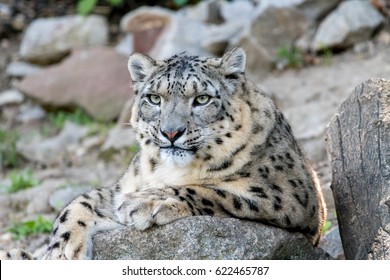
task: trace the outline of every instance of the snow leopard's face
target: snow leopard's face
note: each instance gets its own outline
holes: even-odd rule
[[[239,51],[235,56],[224,59],[200,58],[196,56],[178,55],[164,61],[155,61],[144,55],[136,54],[130,57],[129,66],[135,88],[136,98],[133,108],[132,124],[138,134],[142,147],[154,145],[159,149],[160,157],[164,162],[180,166],[188,164],[196,157],[208,157],[212,152],[213,148],[223,144],[223,137],[231,137],[230,131],[233,130],[234,110],[231,103],[237,87],[239,79],[242,75],[243,70],[236,65],[245,61],[245,56]],[[232,67],[236,71],[229,71]]]

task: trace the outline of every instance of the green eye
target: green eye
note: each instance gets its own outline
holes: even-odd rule
[[[161,102],[161,97],[157,95],[151,94],[149,95],[148,96],[148,100],[154,105],[159,105]]]
[[[210,100],[211,99],[210,96],[206,95],[201,95],[197,97],[196,97],[194,101],[194,106],[199,106],[207,104]]]

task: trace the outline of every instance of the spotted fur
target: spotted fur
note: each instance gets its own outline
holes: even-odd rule
[[[91,236],[98,231],[131,225],[138,229],[143,230],[155,224],[162,225],[187,216],[208,215],[219,217],[233,217],[267,224],[303,233],[314,246],[318,244],[326,214],[326,210],[318,180],[293,135],[290,126],[282,114],[267,96],[246,79],[244,72],[246,56],[244,51],[238,47],[220,58],[204,58],[182,54],[163,61],[157,61],[141,54],[134,54],[130,57],[128,67],[133,80],[136,96],[132,111],[131,123],[137,134],[141,150],[134,158],[127,171],[115,186],[92,191],[77,198],[61,212],[55,222],[51,240],[46,250],[37,259],[70,259],[91,258]],[[14,253],[8,258],[19,258]]]

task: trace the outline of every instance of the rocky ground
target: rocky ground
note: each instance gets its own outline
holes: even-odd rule
[[[388,22],[388,6],[386,1],[312,1],[308,0],[274,1],[234,1],[228,2],[210,0],[175,11],[161,8],[142,8],[134,10],[117,21],[107,16],[96,13],[86,18],[78,17],[69,6],[65,17],[45,17],[39,14],[31,17],[25,16],[22,26],[17,25],[24,11],[12,12],[9,5],[0,3],[0,23],[5,22],[0,29],[0,161],[0,248],[21,247],[34,251],[45,239],[43,218],[52,221],[58,210],[76,195],[96,186],[113,184],[125,169],[137,148],[133,134],[128,125],[128,102],[132,97],[130,78],[127,71],[127,56],[134,51],[141,51],[158,58],[164,58],[178,52],[185,51],[203,55],[219,55],[227,49],[239,45],[244,47],[248,55],[248,75],[271,96],[290,121],[295,132],[319,174],[328,206],[327,234],[322,245],[333,257],[343,258],[334,205],[330,187],[331,176],[328,164],[324,138],[326,126],[341,103],[358,84],[370,78],[390,78],[390,26]],[[39,233],[30,235],[27,231]]]

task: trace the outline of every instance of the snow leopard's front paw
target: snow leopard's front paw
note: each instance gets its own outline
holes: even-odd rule
[[[124,202],[119,210],[119,214],[121,222],[128,225],[132,225],[139,230],[143,230],[149,228],[154,224],[161,225],[166,224],[178,219],[189,216],[191,215],[191,211],[186,204],[174,197],[164,195],[161,190],[148,190],[145,191],[128,194],[124,197]]]
[[[76,238],[71,241],[66,239],[62,237],[59,239],[53,239],[47,248],[44,253],[38,258],[44,260],[66,260],[87,259],[92,258],[89,256],[87,251],[88,247],[88,240],[84,239],[82,240]],[[67,233],[64,234],[67,236]]]

